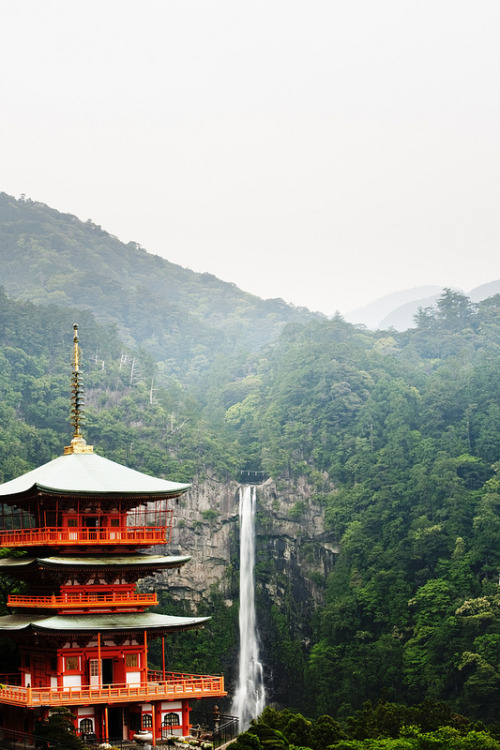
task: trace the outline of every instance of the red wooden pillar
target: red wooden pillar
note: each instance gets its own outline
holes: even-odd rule
[[[164,635],[162,635],[162,659],[163,679],[164,683],[166,679],[165,664],[165,648]]]
[[[152,703],[152,745],[154,746],[156,745],[157,729],[157,720],[158,718],[157,703]]]
[[[64,665],[62,652],[58,650],[57,657],[57,683],[58,687],[63,687],[63,681]]]
[[[97,647],[98,669],[98,687],[101,688],[103,687],[102,682],[102,672],[101,649],[101,641],[100,632],[97,632]]]
[[[190,709],[189,704],[187,700],[182,700],[182,733],[184,737],[190,734],[190,726],[189,717]]]

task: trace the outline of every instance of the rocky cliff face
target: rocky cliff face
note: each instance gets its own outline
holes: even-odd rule
[[[337,547],[334,540],[324,529],[324,512],[321,506],[311,501],[311,490],[303,481],[295,483],[280,483],[279,487],[271,479],[257,486],[256,555],[256,583],[279,607],[284,593],[284,578],[298,597],[314,604],[322,602],[324,582],[333,565]],[[168,547],[169,554],[188,554],[192,556],[191,561],[177,573],[169,577],[169,591],[175,598],[188,600],[195,605],[205,598],[215,585],[223,595],[229,607],[238,596],[239,542],[239,485],[208,481],[193,488],[180,499],[179,506],[175,509],[171,543]]]
[[[256,486],[257,493],[255,582],[258,626],[261,639],[261,653],[267,675],[267,689],[272,699],[280,700],[280,684],[287,684],[287,700],[291,698],[290,682],[297,682],[297,674],[302,671],[310,637],[314,608],[323,601],[326,578],[333,566],[337,548],[334,538],[324,529],[324,509],[311,499],[313,492],[303,480],[277,483],[269,480]],[[178,571],[167,573],[165,581],[145,582],[146,586],[165,587],[174,599],[189,604],[193,613],[209,601],[211,592],[218,592],[227,608],[237,607],[239,595],[239,484],[233,483],[225,484],[207,481],[194,487],[180,499],[174,513],[174,526],[167,554],[192,555],[191,561]],[[234,652],[237,652],[238,634],[234,626]]]

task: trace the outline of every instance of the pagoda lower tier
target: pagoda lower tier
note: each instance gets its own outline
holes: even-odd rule
[[[145,575],[174,568],[179,569],[189,560],[190,556],[177,556],[130,554],[115,555],[107,553],[99,557],[57,555],[45,557],[21,557],[0,559],[0,572],[23,580],[33,594],[10,594],[7,603],[9,607],[30,611],[39,616],[44,610],[55,611],[66,614],[119,612],[123,613],[142,612],[147,608],[159,604],[156,593],[138,592],[134,584]]]
[[[7,687],[8,697],[0,705],[0,720],[4,723],[0,730],[0,739],[16,742],[23,736],[36,736],[36,727],[38,723],[48,720],[53,709],[59,707],[67,708],[73,716],[76,735],[87,741],[108,742],[120,744],[122,740],[132,741],[139,730],[151,732],[151,744],[155,745],[174,736],[181,737],[189,736],[191,731],[189,702],[196,698],[213,697],[223,694],[219,691],[193,693],[189,694],[187,699],[170,693],[166,695],[145,693],[138,692],[134,699],[125,698],[116,690],[102,691],[98,697],[95,691],[91,691],[86,701],[65,700],[52,703],[29,704],[16,701],[17,695]]]
[[[34,732],[36,722],[47,717],[51,709],[60,706],[68,708],[75,717],[75,727],[79,735],[95,735],[97,740],[131,739],[138,729],[148,729],[158,740],[167,734],[189,735],[189,700],[225,696],[223,677],[172,672],[166,669],[165,655],[171,634],[203,627],[209,617],[175,617],[148,611],[148,607],[157,603],[157,594],[137,591],[135,585],[138,580],[159,571],[180,569],[191,557],[133,553],[117,555],[106,553],[99,557],[57,554],[44,557],[24,556],[0,559],[0,572],[24,581],[31,593],[9,595],[8,605],[15,611],[0,618],[0,634],[17,643],[17,673],[1,676],[0,706],[9,706],[8,721],[3,721],[3,727],[13,732]],[[148,668],[149,643],[156,638],[162,638],[162,670],[154,671]],[[119,728],[118,713],[122,722]]]
[[[184,736],[190,733],[189,704],[193,699],[222,697],[225,693],[223,677],[170,672],[165,667],[165,640],[172,634],[201,627],[209,618],[167,616],[151,612],[72,615],[17,613],[0,617],[0,634],[7,635],[17,642],[19,669],[15,674],[1,675],[0,705],[24,709],[18,714],[9,712],[9,722],[1,721],[12,731],[33,733],[37,721],[45,719],[54,707],[67,707],[75,717],[75,728],[79,735],[95,735],[96,739],[132,739],[137,730],[146,729],[152,732],[154,738],[165,738],[167,733]],[[148,669],[148,650],[151,639],[162,637],[163,670]],[[122,723],[118,729],[116,708],[121,710]],[[115,718],[110,727],[109,712],[112,706]],[[17,714],[22,722],[13,721]]]

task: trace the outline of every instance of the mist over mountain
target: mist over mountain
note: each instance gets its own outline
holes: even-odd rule
[[[435,305],[443,289],[436,286],[427,286],[408,289],[386,295],[369,304],[351,311],[343,317],[351,323],[362,323],[372,330],[393,328],[398,331],[404,331],[415,326],[415,316],[420,308],[424,309]],[[479,302],[500,292],[500,279],[479,286],[466,293],[473,303]],[[454,291],[463,293],[462,290],[455,289]]]
[[[476,303],[486,299],[500,293],[500,280],[496,280],[476,287],[469,292],[468,295],[471,301]]]
[[[368,304],[350,311],[343,316],[347,321],[356,324],[364,324],[369,328],[375,330],[379,328],[383,328],[382,321],[396,310],[403,306],[425,299],[436,299],[442,288],[435,286],[423,286],[395,292],[383,296]]]

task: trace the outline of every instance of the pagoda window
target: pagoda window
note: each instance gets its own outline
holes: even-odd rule
[[[82,679],[80,671],[80,656],[64,656],[64,667],[65,665],[64,673],[62,677],[63,687],[81,687]]]
[[[139,653],[126,653],[125,656],[125,680],[127,685],[136,685],[141,683],[141,672],[139,666]]]
[[[126,654],[125,659],[125,661],[126,667],[133,668],[137,668],[139,665],[138,654],[136,653],[132,653],[130,654]]]
[[[89,659],[89,669],[90,685],[95,686],[99,686],[99,678],[100,676],[99,663],[98,659]]]
[[[79,672],[79,656],[65,656],[65,672]]]
[[[81,734],[84,735],[92,734],[93,732],[93,723],[92,719],[87,718],[80,720],[80,725],[79,729]]]
[[[152,715],[150,714],[143,714],[142,719],[142,727],[143,729],[147,729],[152,728]]]
[[[163,722],[165,728],[171,727],[169,728],[180,726],[181,724],[178,713],[170,712],[165,714]]]

